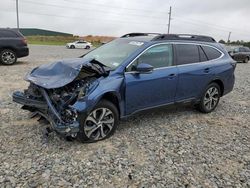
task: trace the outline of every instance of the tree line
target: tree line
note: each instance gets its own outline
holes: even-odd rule
[[[221,39],[219,42],[220,43],[230,45],[239,45],[246,46],[250,48],[250,42],[246,42],[242,40],[232,41],[227,42]]]

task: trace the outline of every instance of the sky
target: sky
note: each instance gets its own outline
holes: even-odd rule
[[[135,32],[148,32],[167,33],[168,27],[168,14],[170,6],[172,6],[172,15],[170,33],[198,34],[211,36],[218,40],[222,39],[227,40],[230,31],[231,33],[231,41],[236,40],[241,40],[250,41],[250,27],[249,18],[250,0],[157,0],[67,0],[19,0],[19,16],[21,28],[38,28],[51,30],[70,33],[81,36],[88,35],[120,36],[126,33]],[[0,27],[16,27],[16,0],[0,0]]]

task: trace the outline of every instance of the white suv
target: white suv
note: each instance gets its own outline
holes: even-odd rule
[[[76,42],[68,43],[67,42],[66,47],[71,49],[78,48],[91,49],[89,48],[93,45],[89,42],[85,41],[74,41]]]

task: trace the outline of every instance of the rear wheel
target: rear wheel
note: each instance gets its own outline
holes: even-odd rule
[[[201,112],[205,113],[209,113],[213,111],[217,106],[219,102],[221,94],[221,90],[219,85],[216,83],[212,83],[210,84],[209,84],[205,90],[205,91],[202,97],[199,105],[198,108]]]
[[[85,119],[80,122],[80,131],[78,134],[78,138],[83,142],[96,142],[108,138],[112,135],[113,135],[118,125],[119,119],[118,117],[119,115],[118,111],[114,104],[106,100],[101,100],[98,104],[87,116]]]
[[[246,57],[243,62],[246,63],[248,63],[249,59],[249,57]]]
[[[3,50],[0,54],[0,59],[1,63],[5,64],[6,65],[11,65],[15,63],[17,59],[16,53],[13,51],[9,49],[5,49],[7,50]]]

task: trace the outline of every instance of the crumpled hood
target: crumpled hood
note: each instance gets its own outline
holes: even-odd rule
[[[107,74],[107,69],[104,65],[97,61],[93,59],[88,59],[88,60],[81,58],[74,58],[76,59],[71,59],[63,60],[47,64],[42,65],[33,69],[30,73],[25,76],[25,80],[31,82],[36,85],[40,86],[47,89],[63,87],[71,82],[81,75],[81,78],[97,75],[99,76]]]

